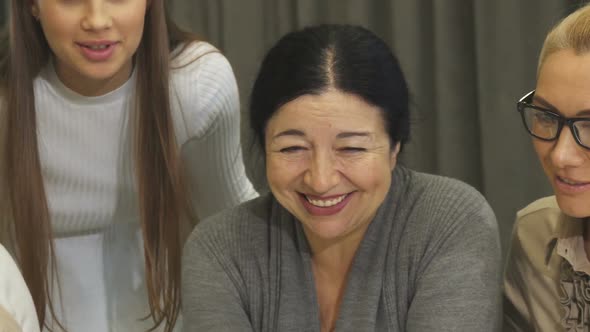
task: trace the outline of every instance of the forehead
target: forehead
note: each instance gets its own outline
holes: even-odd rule
[[[579,111],[590,107],[590,53],[576,54],[572,49],[565,49],[557,52],[548,56],[540,69],[535,94],[546,100],[565,114],[573,114]]]
[[[338,130],[346,130],[357,129],[369,130],[373,132],[384,131],[384,120],[382,112],[378,107],[368,103],[361,98],[353,94],[346,93],[335,90],[330,90],[318,95],[313,95],[309,94],[301,96],[283,105],[270,119],[266,130],[283,130],[287,127],[321,128],[326,129],[330,128]]]

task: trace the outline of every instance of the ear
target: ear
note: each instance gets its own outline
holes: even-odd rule
[[[393,148],[390,153],[390,168],[393,172],[393,170],[397,162],[397,157],[400,151],[401,147],[401,143],[399,142],[397,142],[395,146]]]

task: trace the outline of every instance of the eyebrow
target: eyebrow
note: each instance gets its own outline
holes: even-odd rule
[[[536,102],[542,106],[549,108],[550,110],[563,116],[563,114],[554,106],[546,100],[540,96],[534,95],[533,97],[533,101]],[[576,113],[576,117],[583,116],[590,116],[590,109],[585,109]]]
[[[372,137],[372,134],[369,132],[341,132],[343,133],[339,133],[336,137],[340,139],[344,138],[357,137]]]
[[[369,138],[373,136],[372,133],[368,132],[342,132],[338,134],[337,134],[336,138],[341,139],[353,137],[365,137]],[[306,134],[302,131],[297,129],[290,129],[283,131],[275,135],[274,135],[272,139],[274,139],[285,136],[293,136],[304,137],[305,135]]]
[[[273,140],[280,137],[287,136],[295,136],[304,137],[305,135],[303,131],[295,129],[288,129],[277,134],[272,137]]]

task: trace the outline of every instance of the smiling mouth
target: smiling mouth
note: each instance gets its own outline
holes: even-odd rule
[[[560,181],[568,185],[573,186],[582,186],[590,184],[589,182],[580,182],[565,178],[558,176],[557,177],[558,181]]]
[[[349,194],[348,192],[348,194],[344,194],[340,196],[334,197],[330,199],[313,199],[308,196],[304,194],[303,195],[308,202],[313,205],[317,207],[321,207],[325,208],[334,206],[342,202]]]

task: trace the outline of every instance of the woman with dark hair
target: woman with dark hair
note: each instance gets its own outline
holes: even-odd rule
[[[415,172],[398,164],[397,157],[410,132],[408,90],[398,62],[384,42],[366,29],[343,25],[322,25],[291,33],[282,38],[267,54],[253,88],[250,110],[251,127],[265,152],[266,173],[271,193],[217,215],[201,223],[189,238],[184,250],[182,284],[185,331],[492,331],[498,329],[501,262],[496,220],[488,204],[476,190],[456,180]]]
[[[0,239],[17,261],[34,300],[40,324],[55,330],[62,327],[70,331],[144,331],[154,327],[172,332],[180,310],[180,268],[182,241],[196,220],[255,196],[255,192],[245,176],[239,144],[239,102],[235,79],[229,63],[214,47],[178,29],[167,16],[165,0],[24,0],[12,0],[7,34],[0,43]]]

